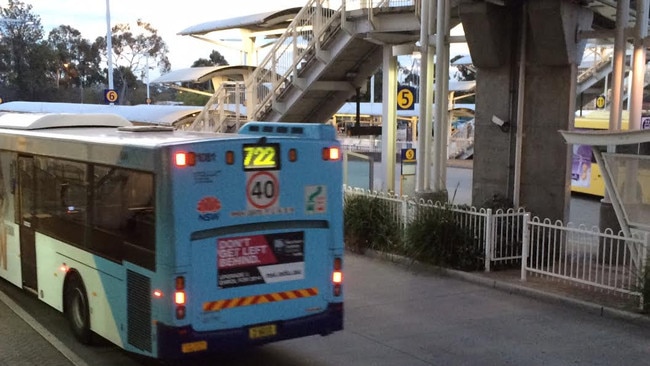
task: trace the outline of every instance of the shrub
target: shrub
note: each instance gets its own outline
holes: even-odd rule
[[[414,219],[407,227],[405,239],[407,246],[407,255],[415,260],[441,266],[462,270],[476,270],[483,267],[483,253],[475,244],[471,235],[456,224],[453,212],[449,206],[426,206],[419,209]]]
[[[399,221],[393,217],[388,202],[375,196],[357,195],[346,195],[344,206],[344,234],[346,247],[353,252],[362,253],[367,249],[372,249],[394,253],[398,252],[401,245],[401,226]]]

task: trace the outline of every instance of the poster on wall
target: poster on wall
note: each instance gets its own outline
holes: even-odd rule
[[[591,176],[592,151],[590,146],[584,145],[573,145],[572,173],[571,174],[571,185],[577,187],[590,187]]]
[[[304,279],[304,232],[289,232],[263,235],[255,235],[221,238],[217,240],[217,282],[219,288],[228,288],[267,283],[273,283]]]

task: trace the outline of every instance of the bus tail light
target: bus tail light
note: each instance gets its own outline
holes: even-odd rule
[[[339,147],[334,146],[332,147],[323,148],[322,153],[322,159],[326,161],[331,160],[331,161],[335,161],[340,159],[341,155]]]
[[[334,259],[334,266],[332,274],[333,292],[334,296],[341,296],[341,288],[343,280],[342,265],[342,258],[338,257]]]
[[[184,319],[186,314],[186,309],[185,305],[187,300],[186,298],[185,285],[185,280],[183,276],[178,276],[175,280],[175,289],[174,300],[176,307],[176,319]]]
[[[177,152],[174,157],[174,161],[176,166],[179,167],[194,166],[196,163],[196,157],[195,153],[191,152]]]

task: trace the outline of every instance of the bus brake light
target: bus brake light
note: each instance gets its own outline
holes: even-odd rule
[[[340,150],[338,147],[334,146],[334,147],[323,148],[322,153],[322,159],[328,161],[328,160],[335,161],[340,159]]]
[[[336,272],[333,272],[332,280],[334,284],[340,284],[342,283],[342,279],[343,277],[342,272],[338,271],[334,271]]]
[[[178,305],[185,305],[186,299],[185,292],[183,291],[176,291],[175,294],[175,303]]]
[[[334,262],[332,276],[333,288],[333,292],[334,296],[341,296],[342,283],[343,279],[342,266],[342,259],[339,257],[335,257]]]
[[[185,279],[182,275],[175,278],[175,289],[174,300],[176,307],[175,311],[177,319],[184,319],[186,315],[186,309],[185,305],[187,300],[185,290]]]
[[[177,152],[175,155],[174,160],[177,167],[179,167],[194,166],[196,162],[196,158],[195,153],[191,152]]]

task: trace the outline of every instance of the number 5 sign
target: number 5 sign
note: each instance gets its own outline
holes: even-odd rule
[[[265,209],[277,206],[280,190],[279,182],[276,172],[264,171],[258,172],[248,172],[247,176],[246,193],[248,209]]]
[[[401,87],[397,93],[397,106],[399,110],[413,110],[414,108],[415,97],[414,94],[414,88],[408,87]]]

